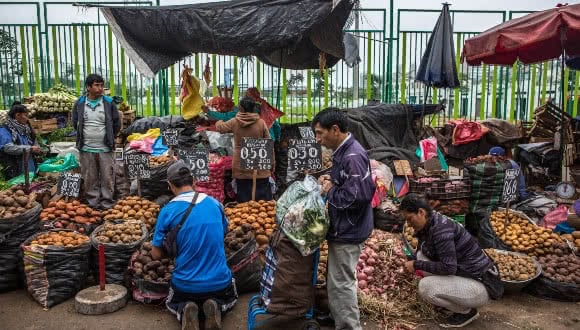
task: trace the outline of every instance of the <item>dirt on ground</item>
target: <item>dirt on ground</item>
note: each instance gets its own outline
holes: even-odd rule
[[[121,310],[111,314],[96,316],[79,315],[74,308],[74,298],[47,310],[44,309],[29,296],[24,289],[0,294],[0,329],[8,330],[17,329],[28,329],[59,330],[63,329],[90,330],[94,329],[105,330],[136,329],[140,330],[155,329],[180,329],[179,324],[173,315],[168,312],[163,305],[145,305],[131,301]],[[566,303],[543,300],[523,294],[508,295],[502,299],[480,309],[480,317],[465,329],[543,329],[547,330],[580,329],[580,303]],[[250,293],[241,296],[235,309],[223,318],[223,329],[247,329],[247,310]],[[300,329],[302,321],[278,317],[265,323],[259,329]],[[363,320],[363,329],[374,330],[385,329],[375,322]],[[439,329],[436,322],[427,320],[418,329]],[[324,326],[324,330],[333,329]]]

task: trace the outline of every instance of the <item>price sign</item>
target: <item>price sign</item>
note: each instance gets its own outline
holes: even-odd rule
[[[315,139],[315,136],[314,132],[311,127],[299,127],[300,137],[301,135],[302,139]]]
[[[149,155],[141,153],[131,153],[129,154],[125,154],[125,163],[128,177],[132,179],[136,178],[147,179],[151,176],[150,172]]]
[[[57,187],[57,194],[59,195],[73,197],[78,197],[80,192],[81,182],[81,175],[77,173],[64,172],[60,175]]]
[[[318,170],[322,169],[322,154],[320,145],[313,139],[289,139],[288,160],[288,166],[290,170],[299,171],[308,169],[309,170]]]
[[[178,139],[179,131],[176,129],[165,129],[163,133],[163,141],[165,145],[170,146],[177,146],[178,144]]]
[[[270,170],[273,166],[273,140],[265,138],[242,138],[240,155],[241,163],[241,169]]]
[[[520,172],[520,168],[516,169],[507,169],[505,173],[504,186],[503,188],[502,199],[504,203],[512,202],[517,200],[518,188],[518,179]]]
[[[177,151],[179,159],[184,160],[189,166],[191,170],[193,176],[197,181],[201,181],[205,182],[209,181],[209,176],[210,172],[209,168],[208,151],[205,149],[195,149],[183,150],[181,149]]]

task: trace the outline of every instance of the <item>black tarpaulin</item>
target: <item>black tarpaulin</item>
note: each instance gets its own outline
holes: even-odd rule
[[[248,56],[253,55],[266,64],[291,69],[318,69],[320,52],[326,53],[326,66],[331,67],[343,58],[348,65],[354,65],[358,60],[358,49],[353,36],[342,31],[357,0],[343,0],[339,2],[331,0],[237,0],[210,3],[173,6],[151,7],[102,7],[101,11],[111,27],[113,32],[139,71],[146,76],[151,77],[160,70],[193,53],[206,53],[237,56]]]

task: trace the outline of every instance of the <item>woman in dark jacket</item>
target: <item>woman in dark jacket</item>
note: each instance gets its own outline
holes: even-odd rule
[[[35,172],[36,168],[32,154],[40,154],[43,152],[36,142],[36,136],[29,122],[29,110],[19,102],[15,102],[12,106],[8,114],[9,117],[6,123],[0,127],[0,163],[3,167],[4,175],[6,179],[10,179],[24,173],[24,154],[30,152],[28,163],[28,172]]]

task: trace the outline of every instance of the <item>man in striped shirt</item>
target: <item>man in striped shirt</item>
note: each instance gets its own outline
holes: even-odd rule
[[[485,254],[474,238],[461,226],[450,219],[436,212],[432,211],[426,199],[417,194],[408,194],[400,205],[400,210],[408,225],[412,226],[418,239],[417,260],[406,262],[405,269],[409,272],[422,271],[426,276],[419,283],[419,295],[425,300],[432,304],[445,308],[454,313],[439,325],[446,328],[462,327],[470,323],[478,317],[477,307],[483,306],[489,302],[490,298],[484,284],[478,280],[486,272],[493,267],[493,263]]]

